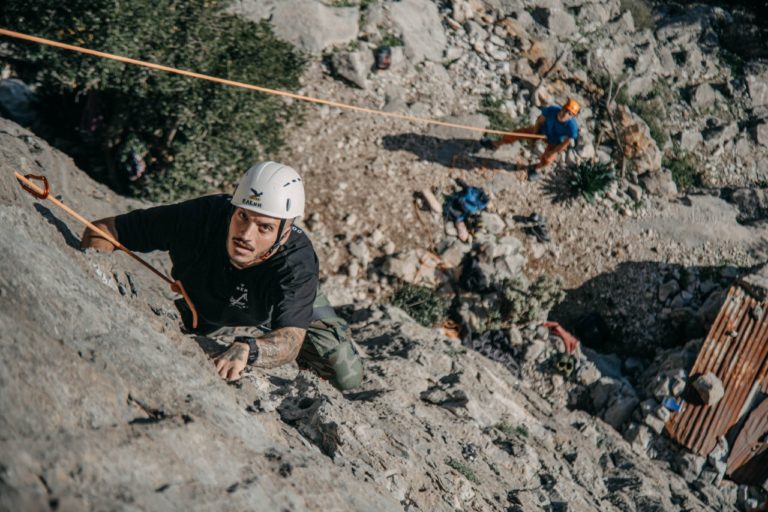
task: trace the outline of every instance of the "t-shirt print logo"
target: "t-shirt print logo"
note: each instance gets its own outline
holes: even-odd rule
[[[248,291],[244,283],[240,283],[237,287],[235,292],[229,300],[229,305],[242,310],[247,308]]]

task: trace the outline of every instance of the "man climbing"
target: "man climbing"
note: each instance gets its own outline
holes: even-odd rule
[[[182,282],[198,313],[198,327],[191,328],[190,312],[183,301],[177,301],[186,328],[197,334],[220,334],[228,327],[245,326],[268,327],[270,331],[257,337],[240,336],[214,361],[219,375],[229,380],[237,380],[246,365],[265,368],[277,367],[296,360],[300,367],[311,369],[341,390],[357,387],[362,379],[362,364],[348,334],[348,327],[318,290],[319,264],[310,240],[295,222],[304,214],[305,198],[303,182],[295,169],[273,162],[263,162],[250,168],[239,183],[233,197],[225,194],[206,196],[175,204],[144,209],[96,221],[96,226],[107,231],[130,250],[141,252],[160,250],[168,251],[172,262],[172,277]],[[81,247],[107,251],[115,249],[110,242],[88,229],[83,234]]]
[[[546,135],[547,145],[538,163],[528,166],[528,179],[535,182],[540,176],[540,172],[551,164],[559,154],[567,149],[571,142],[578,140],[578,124],[575,118],[580,110],[580,105],[573,99],[569,98],[564,105],[545,107],[533,125],[516,131],[520,133]],[[487,139],[486,146],[492,149],[496,149],[502,145],[512,143],[525,137],[513,135],[506,135],[497,141],[491,141]],[[531,139],[532,144],[536,141]]]

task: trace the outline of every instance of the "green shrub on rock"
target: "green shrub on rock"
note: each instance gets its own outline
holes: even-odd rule
[[[429,288],[408,283],[403,283],[400,287],[395,290],[391,302],[393,305],[402,309],[417,322],[422,325],[428,327],[434,326],[445,317],[448,306],[448,302],[435,291]]]
[[[293,110],[277,97],[74,53],[46,46],[9,40],[13,46],[7,60],[25,81],[36,84],[48,126],[55,126],[55,132],[46,134],[94,176],[118,189],[156,200],[177,199],[224,187],[228,189],[248,165],[275,152],[282,144],[282,122]],[[71,0],[64,2],[56,0],[7,0],[0,12],[0,26],[63,42],[187,70],[271,88],[295,90],[305,62],[290,44],[275,39],[267,22],[253,23],[225,13],[226,0]],[[126,166],[132,157],[139,157],[146,165],[146,175],[130,183]]]
[[[542,274],[532,284],[527,285],[521,280],[505,280],[501,285],[501,312],[502,320],[508,325],[529,323],[545,317],[549,310],[562,300],[565,294],[562,289],[563,283],[559,277]]]
[[[694,154],[683,152],[678,152],[675,156],[664,159],[663,166],[669,169],[673,179],[679,191],[684,192],[693,187],[702,186],[703,181],[702,174],[700,170],[701,164]]]

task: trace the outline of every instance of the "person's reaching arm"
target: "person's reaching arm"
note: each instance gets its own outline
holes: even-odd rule
[[[563,151],[567,149],[571,143],[572,138],[568,137],[565,137],[563,141],[552,148],[552,152],[556,154],[558,154]]]
[[[301,348],[307,330],[296,327],[284,327],[273,330],[256,339],[256,344],[258,351],[256,358],[251,364],[256,367],[267,368],[274,368],[291,362],[295,360]],[[245,342],[234,341],[226,351],[215,359],[216,369],[220,376],[229,380],[237,380],[248,363],[250,352],[249,344]]]

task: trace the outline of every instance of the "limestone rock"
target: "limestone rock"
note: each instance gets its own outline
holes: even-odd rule
[[[700,131],[696,130],[684,130],[680,135],[680,147],[684,150],[689,152],[693,150],[703,141],[703,137]]]
[[[673,467],[686,481],[691,482],[697,478],[701,472],[706,461],[706,458],[687,452],[681,452],[674,462]]]
[[[481,224],[483,229],[492,234],[499,234],[505,229],[506,225],[503,219],[497,214],[484,211],[480,213]]]
[[[643,196],[642,188],[637,185],[631,183],[627,185],[626,190],[627,194],[632,200],[636,202],[641,200]]]
[[[633,449],[638,453],[645,453],[650,445],[652,438],[651,434],[647,426],[636,423],[632,423],[627,429],[624,435],[624,437],[631,445]]]
[[[700,376],[692,382],[692,385],[697,392],[699,396],[706,405],[712,406],[718,403],[724,395],[724,390],[722,382],[717,376],[710,372]]]
[[[768,122],[763,122],[758,124],[755,131],[756,142],[760,145],[764,147],[768,147]]]
[[[562,39],[567,39],[576,29],[576,23],[572,15],[560,8],[536,7],[531,13],[534,20],[549,29],[552,34]]]
[[[228,10],[253,21],[268,19],[278,37],[291,43],[303,50],[312,53],[319,53],[330,46],[344,44],[356,39],[358,32],[359,7],[330,7],[316,0],[236,0]]]
[[[712,106],[720,99],[722,99],[720,94],[707,82],[696,87],[691,99],[691,105],[698,110],[702,110]]]
[[[640,401],[635,396],[623,395],[619,395],[609,406],[603,415],[604,420],[609,424],[615,428],[618,429],[627,421]]]
[[[617,109],[617,122],[621,136],[621,142],[628,158],[632,159],[636,166],[638,173],[651,172],[658,172],[661,168],[662,154],[653,138],[647,125],[641,118],[621,104]]]
[[[672,177],[671,173],[668,170],[664,169],[657,172],[647,172],[639,176],[639,180],[644,189],[650,194],[652,195],[664,197],[675,197],[678,193],[677,187]]]
[[[332,55],[331,60],[335,72],[342,77],[363,89],[367,88],[368,82],[367,77],[374,64],[374,58],[371,52],[366,50],[360,50],[351,52],[339,52]]]
[[[391,14],[394,25],[402,36],[405,46],[405,54],[414,64],[426,59],[437,62],[441,60],[447,41],[440,17],[436,5],[428,0],[403,0],[390,5]]]
[[[768,107],[768,65],[762,64],[754,64],[749,66],[746,71],[746,80],[748,87],[751,103],[753,108]]]

